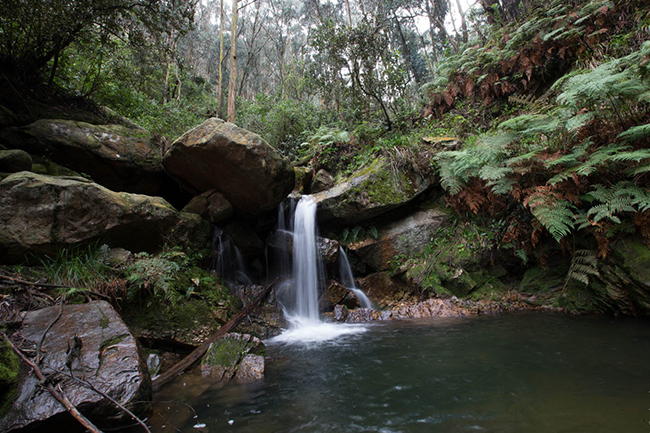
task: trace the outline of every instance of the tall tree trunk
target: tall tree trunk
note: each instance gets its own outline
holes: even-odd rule
[[[346,9],[348,18],[348,23],[351,28],[353,24],[352,22],[351,9],[349,0],[345,0]]]
[[[225,17],[224,4],[224,0],[220,0],[220,49],[219,53],[218,74],[218,81],[217,104],[217,115],[219,118],[223,118],[222,113],[223,85],[222,87],[223,77],[223,69],[224,47],[224,21]]]
[[[234,122],[235,118],[235,106],[237,87],[237,66],[236,62],[237,58],[236,53],[237,23],[238,8],[237,7],[237,0],[232,0],[232,16],[231,39],[230,71],[229,83],[228,100],[227,113],[229,122]]]
[[[465,17],[465,14],[462,9],[460,2],[460,0],[456,0],[456,4],[458,8],[459,13],[461,22],[462,38],[464,43],[468,43],[468,30]]]

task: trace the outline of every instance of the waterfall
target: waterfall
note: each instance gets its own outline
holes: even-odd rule
[[[363,333],[368,328],[357,324],[341,324],[327,323],[320,320],[318,303],[319,295],[319,289],[322,285],[325,273],[317,246],[317,233],[316,214],[317,204],[311,196],[306,195],[301,198],[296,207],[292,226],[293,230],[292,241],[292,266],[291,279],[279,285],[276,295],[284,307],[286,316],[290,323],[290,328],[268,342],[299,344],[321,342],[335,339],[343,335]],[[278,234],[287,233],[283,230],[284,220],[284,214],[278,222]],[[351,270],[348,277],[353,280]]]
[[[340,248],[339,259],[339,270],[341,277],[341,284],[356,295],[362,308],[373,308],[372,303],[362,290],[356,287],[352,271],[346,254],[343,248]]]
[[[230,286],[239,284],[250,285],[251,281],[245,266],[244,260],[240,251],[229,236],[221,229],[215,228],[213,235],[212,246],[213,256],[212,267],[222,278],[226,284]]]
[[[295,314],[299,317],[311,320],[319,320],[318,297],[319,282],[323,273],[319,258],[316,240],[317,233],[316,228],[316,213],[317,203],[309,196],[304,196],[299,202],[295,210],[293,242],[293,280],[295,288]]]

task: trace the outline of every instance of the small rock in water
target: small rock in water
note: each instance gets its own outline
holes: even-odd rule
[[[229,420],[228,423],[229,425],[233,425],[234,424],[234,420]]]
[[[205,423],[201,423],[199,424],[195,424],[193,427],[195,432],[200,433],[208,433],[209,431]]]

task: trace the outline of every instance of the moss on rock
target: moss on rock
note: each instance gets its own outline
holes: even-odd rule
[[[4,415],[8,410],[14,398],[17,391],[17,386],[21,368],[19,359],[6,341],[2,340],[0,343],[0,417]]]

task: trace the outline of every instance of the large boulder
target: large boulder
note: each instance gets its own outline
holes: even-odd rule
[[[25,151],[17,149],[13,149],[11,150],[0,150],[0,173],[12,173],[22,171],[28,171],[32,169],[33,162],[31,156]]]
[[[447,217],[447,212],[441,208],[436,207],[426,210],[420,211],[378,229],[378,235],[377,240],[369,237],[361,241],[352,243],[348,246],[364,263],[376,271],[380,271],[388,269],[391,263],[400,257],[407,258],[423,253],[426,247],[432,240],[438,228],[443,224]]]
[[[180,244],[200,246],[207,245],[210,226],[197,215],[178,212],[162,198],[126,193],[117,193],[83,178],[75,177],[53,177],[27,172],[11,174],[0,183],[0,262],[19,262],[29,253],[39,255],[56,253],[59,249],[96,241],[106,242],[115,247],[122,247],[135,251],[154,251],[167,241]]]
[[[159,195],[165,178],[161,163],[161,151],[153,135],[142,128],[131,128],[120,125],[95,125],[79,121],[54,119],[42,119],[25,126],[8,128],[0,130],[0,136],[12,147],[25,150],[31,154],[47,157],[52,161],[79,172],[87,174],[96,182],[115,191],[122,191],[152,195]]]
[[[293,168],[288,161],[258,135],[216,118],[211,118],[183,135],[173,143],[163,160],[164,169],[183,186],[198,194],[215,188],[223,194],[236,210],[246,216],[254,216],[264,211],[275,209],[278,205],[294,188],[295,177]]]
[[[213,224],[217,224],[229,218],[233,214],[233,210],[232,206],[221,193],[214,190],[210,190],[192,198],[188,204],[182,209],[182,211],[196,214]]]
[[[248,334],[229,333],[222,338],[212,343],[201,361],[201,369],[202,375],[212,377],[217,380],[228,381],[234,378],[246,382],[262,379],[264,372],[264,361],[265,347],[261,340]]]
[[[23,339],[21,345],[35,347],[42,341],[41,349],[43,356],[40,368],[43,373],[51,377],[50,383],[60,387],[73,404],[86,416],[100,426],[113,427],[121,423],[132,422],[129,416],[82,382],[87,381],[95,388],[110,396],[133,411],[140,412],[149,406],[141,404],[152,399],[151,383],[147,367],[140,355],[137,342],[113,308],[106,301],[97,301],[86,304],[63,306],[59,318],[59,306],[51,307],[27,313],[20,334]],[[46,420],[58,426],[70,418],[65,409],[45,388],[35,375],[25,370],[17,396],[9,411],[0,421],[0,430],[6,432],[21,428],[37,426],[43,428]],[[70,347],[80,346],[76,356],[72,357],[66,353]],[[71,372],[78,381],[66,376]]]
[[[398,171],[391,168],[391,164],[385,158],[378,158],[370,166],[356,172],[348,178],[329,189],[312,195],[318,205],[317,215],[319,222],[331,221],[336,224],[353,225],[399,207],[409,202],[426,190],[430,184],[429,179],[423,175],[414,167]]]

